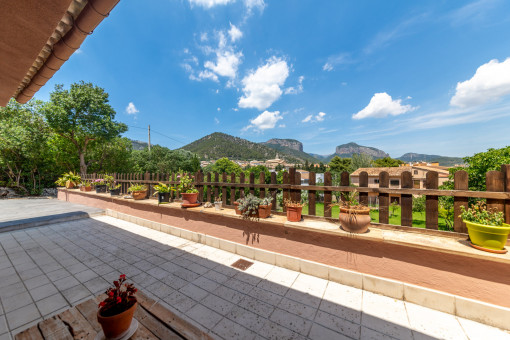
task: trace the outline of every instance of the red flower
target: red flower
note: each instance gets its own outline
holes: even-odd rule
[[[108,292],[108,296],[113,297],[114,296],[114,292],[113,291],[109,291],[111,292]]]
[[[106,304],[104,301],[99,303],[99,307],[104,307]]]
[[[120,279],[126,279],[126,275],[125,274],[121,274],[120,277]]]
[[[121,297],[117,297],[117,298],[116,302],[120,304],[122,300]]]

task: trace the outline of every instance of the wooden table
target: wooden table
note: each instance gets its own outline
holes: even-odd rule
[[[14,339],[21,340],[66,340],[81,339],[94,340],[97,333],[101,331],[101,327],[97,321],[97,317],[98,303],[103,299],[103,295],[86,301],[59,314],[40,322],[36,325],[16,335]],[[175,314],[141,292],[139,290],[136,295],[138,302],[138,306],[134,316],[139,323],[139,327],[135,333],[130,339],[134,340],[167,339],[171,340],[176,339],[212,339],[209,335],[187,321],[182,319]]]

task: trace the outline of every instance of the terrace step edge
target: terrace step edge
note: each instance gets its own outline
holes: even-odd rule
[[[106,208],[105,215],[136,224],[148,228],[220,249],[254,260],[300,272],[306,274],[385,296],[419,305],[509,331],[510,308],[500,306],[440,291],[382,277],[376,276],[332,266],[287,255],[256,248],[204,234],[148,220],[112,210]]]

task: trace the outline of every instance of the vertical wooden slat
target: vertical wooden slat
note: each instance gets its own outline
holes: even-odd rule
[[[296,169],[294,168],[289,168],[289,184],[291,185],[295,185],[296,183]],[[295,202],[296,200],[296,193],[295,189],[291,189],[290,192],[290,200]]]
[[[426,195],[426,229],[433,229],[438,230],[438,196],[430,195]],[[429,171],[426,175],[426,189],[438,189],[438,173],[434,171]]]
[[[223,207],[227,205],[227,176],[226,172],[223,172],[222,177],[222,183],[223,181],[222,188],[222,205]]]
[[[341,174],[340,182],[340,186],[349,186],[349,174],[347,171],[343,171]],[[348,192],[346,191],[341,191],[341,196],[339,199],[337,196],[337,199],[338,203],[341,199],[341,201],[345,201],[344,193],[345,194]]]
[[[324,217],[331,217],[332,215],[331,202],[332,204],[332,191],[328,190],[324,190]],[[324,173],[324,186],[331,186],[332,184],[332,177],[330,172],[329,171]]]
[[[285,201],[291,200],[290,199],[290,190],[286,189],[283,189],[283,211],[286,212]],[[289,174],[288,172],[284,172],[283,175],[283,184],[286,185],[290,184]]]
[[[461,206],[464,206],[466,210],[468,207],[468,197],[454,197],[454,231],[462,233],[467,233],[467,228],[465,224],[460,216],[461,212]],[[460,170],[455,172],[454,177],[454,190],[468,190],[468,174],[465,170]]]
[[[177,198],[177,191],[171,191],[170,196],[171,199]],[[173,173],[172,173],[170,178],[169,176],[169,180],[173,182],[175,181],[175,173]],[[176,184],[171,184],[172,186],[176,188]]]
[[[231,188],[230,186],[230,205],[233,205],[236,200],[236,188],[232,186]],[[230,182],[233,183],[237,182],[236,181],[236,177],[235,173],[231,173],[231,178]]]
[[[206,194],[207,198],[207,202],[211,202],[211,185],[209,184],[207,185]],[[207,182],[210,183],[211,181],[211,172],[207,173]]]
[[[277,207],[277,203],[276,199],[277,191],[276,189],[271,189],[270,192],[273,199],[272,204],[272,210],[275,211],[276,211]],[[272,172],[271,175],[271,184],[276,185],[277,183],[277,176],[275,172]]]
[[[199,184],[197,187],[197,189],[199,193],[198,197],[199,202],[203,202],[204,198],[204,188],[203,184]],[[203,174],[202,170],[199,170],[196,175],[196,181],[199,182],[203,182]]]
[[[255,194],[255,191],[253,186],[250,185],[253,185],[255,183],[254,174],[255,173],[251,172],[249,178],[250,187],[249,188],[249,193],[253,195]]]
[[[262,171],[259,176],[259,184],[265,184],[265,173]],[[265,190],[264,188],[260,188],[260,193],[259,197],[262,198],[264,198],[266,194],[265,195]]]
[[[314,190],[309,190],[308,193],[308,215],[316,216],[316,191]],[[315,172],[309,172],[309,185],[311,186],[315,186],[316,184],[316,176]]]
[[[150,198],[151,191],[151,187],[150,183],[148,183],[151,179],[151,174],[148,172],[146,172],[144,178],[144,184],[146,184],[148,189],[146,192],[146,198]]]
[[[486,190],[494,192],[501,192],[505,191],[505,174],[500,171],[490,171],[486,173]],[[495,209],[499,211],[505,212],[505,201],[500,199],[487,199],[487,209]]]
[[[295,185],[300,185],[301,183],[301,174],[300,172],[296,172],[295,177]],[[302,201],[301,200],[301,190],[297,189],[295,191],[295,196],[294,200],[298,202]]]
[[[510,192],[510,165],[502,165],[501,167],[501,171],[503,172],[505,180],[505,190],[506,192]],[[505,221],[507,224],[510,223],[510,200],[505,200]]]
[[[240,187],[239,191],[240,197],[240,198],[244,198],[245,196],[245,187]],[[240,177],[240,183],[243,184],[245,183],[245,173],[243,172],[241,172]]]
[[[412,227],[412,195],[408,194],[402,194],[400,203],[401,207],[401,225],[404,226]],[[410,171],[404,171],[401,175],[401,188],[406,189],[413,189],[413,182],[412,175]]]
[[[388,224],[389,222],[389,194],[385,193],[381,193],[379,196],[379,223]],[[379,188],[389,188],[389,175],[387,171],[383,171],[379,173]]]
[[[214,183],[215,181],[214,190],[214,201],[219,198],[219,175],[216,171],[214,174]]]
[[[368,187],[368,174],[366,171],[362,171],[359,176],[359,187]],[[360,192],[359,195],[359,200],[360,204],[362,204],[366,206],[368,206],[368,193],[366,192]]]

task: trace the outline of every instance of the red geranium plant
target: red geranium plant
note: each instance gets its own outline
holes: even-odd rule
[[[101,316],[106,317],[113,316],[121,313],[132,307],[135,302],[137,301],[134,295],[137,291],[133,284],[129,283],[124,283],[126,279],[126,275],[122,274],[119,279],[114,281],[114,287],[108,288],[106,292],[107,296],[104,301],[99,303],[100,311]]]

